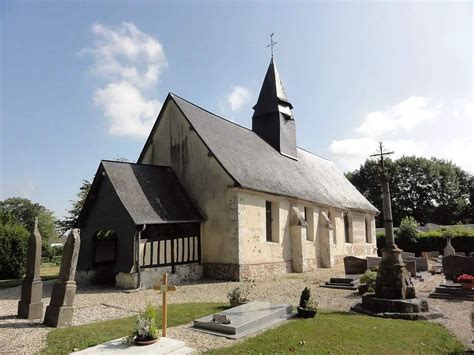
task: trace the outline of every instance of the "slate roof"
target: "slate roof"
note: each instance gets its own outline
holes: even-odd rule
[[[132,219],[135,225],[148,224],[181,223],[201,222],[205,220],[194,206],[179,182],[176,176],[170,167],[128,163],[124,162],[106,161],[102,161],[95,179],[96,180],[101,174],[102,166],[120,200]],[[93,187],[97,185],[93,183]]]
[[[345,177],[335,166],[332,162],[299,148],[297,150],[297,160],[290,159],[282,155],[252,131],[222,118],[187,101],[171,93],[167,98],[173,100],[218,161],[236,183],[243,188],[291,197],[333,207],[366,211],[375,213],[379,212]]]

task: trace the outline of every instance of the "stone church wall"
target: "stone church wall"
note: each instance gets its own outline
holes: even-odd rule
[[[207,220],[201,225],[202,259],[205,274],[214,278],[212,266],[226,264],[228,268],[238,264],[238,237],[237,214],[237,192],[229,187],[233,185],[233,181],[222,168],[214,156],[210,154],[207,148],[174,103],[171,100],[162,113],[160,122],[156,130],[153,134],[152,142],[145,153],[141,163],[171,166],[176,175],[188,194]]]

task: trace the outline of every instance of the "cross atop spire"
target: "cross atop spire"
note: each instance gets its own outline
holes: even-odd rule
[[[268,48],[269,46],[271,49],[271,56],[273,59],[273,46],[277,44],[278,43],[273,41],[273,37],[274,33],[271,33],[270,38],[271,36],[271,41],[269,45],[265,46]]]

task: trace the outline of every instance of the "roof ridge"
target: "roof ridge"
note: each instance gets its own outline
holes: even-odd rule
[[[218,115],[194,103],[170,91],[170,95],[178,98],[184,101],[189,104],[194,106],[222,120],[232,124],[236,126],[252,133],[253,133],[258,136],[253,130],[247,127],[241,125],[224,117]],[[321,156],[304,148],[297,146],[297,148],[315,156],[327,161],[332,162],[332,161],[327,158]]]
[[[122,164],[137,165],[141,166],[160,167],[167,168],[171,168],[170,166],[162,165],[151,164],[132,162],[119,161],[107,159],[102,159],[101,162],[105,162]]]
[[[249,128],[239,124],[231,120],[224,117],[218,115],[194,103],[186,99],[185,99],[178,95],[171,92],[170,94],[173,96],[175,96],[184,101],[208,113],[216,117],[234,125],[247,131],[251,132],[255,134],[256,133]]]

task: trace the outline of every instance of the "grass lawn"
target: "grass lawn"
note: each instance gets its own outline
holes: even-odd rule
[[[211,354],[244,354],[304,353],[316,354],[321,353],[376,354],[407,354],[420,353],[435,354],[460,352],[464,350],[464,345],[450,335],[443,326],[424,321],[408,321],[383,319],[340,312],[320,311],[314,319],[291,321],[279,327],[268,331],[256,337],[248,339],[231,347],[214,350]],[[41,354],[64,354],[89,347],[131,334],[135,325],[135,316],[115,320],[103,321],[85,325],[66,328],[54,329],[48,333],[47,346]],[[192,303],[188,304],[173,304],[169,306],[169,327],[187,323],[198,317],[222,311],[227,308],[227,304],[211,303]],[[161,322],[161,312],[158,308],[159,318]]]
[[[60,266],[56,266],[55,264],[51,263],[46,263],[41,265],[40,276],[41,274],[42,281],[46,281],[49,280],[58,278]],[[23,278],[18,278],[20,279],[12,279],[0,280],[0,288],[5,288],[14,287],[18,286],[22,284]]]
[[[248,339],[231,347],[218,349],[209,353],[214,354],[266,354],[297,353],[320,354],[324,353],[369,354],[411,354],[416,353],[437,354],[459,352],[464,350],[464,345],[450,335],[446,329],[440,325],[423,321],[411,321],[384,319],[346,313],[332,313],[322,311],[314,319],[290,321],[282,326],[268,331],[256,337]]]
[[[85,325],[54,329],[49,332],[47,338],[47,346],[40,354],[65,354],[100,344],[111,340],[130,335],[134,331],[136,317],[133,316],[125,318],[98,322]],[[171,304],[168,308],[168,327],[175,326],[188,323],[197,318],[210,314],[220,312],[228,308],[228,304],[216,303],[190,303],[186,304]],[[161,330],[161,309],[158,309],[159,326]]]

